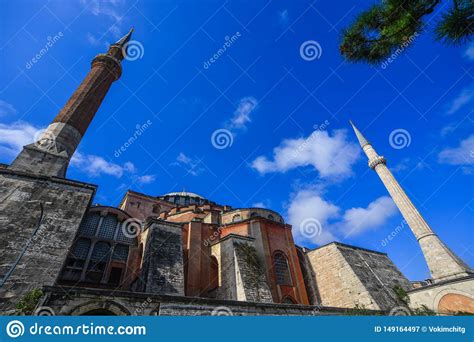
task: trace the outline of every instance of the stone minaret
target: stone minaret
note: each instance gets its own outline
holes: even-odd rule
[[[400,185],[387,167],[385,158],[379,155],[358,129],[350,122],[353,128],[361,146],[368,158],[368,164],[379,176],[419,243],[431,273],[432,277],[435,282],[466,276],[474,273],[470,268],[445,245],[433,231],[416,208]]]
[[[90,71],[62,109],[36,142],[23,147],[21,152],[9,167],[11,169],[40,175],[55,176],[64,178],[71,158],[100,106],[112,83],[120,78],[122,70],[121,63],[125,56],[126,43],[130,40],[133,28],[123,38],[111,45],[107,53],[98,55],[93,59]]]

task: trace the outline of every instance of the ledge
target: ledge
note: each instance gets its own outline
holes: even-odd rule
[[[335,245],[347,248],[355,249],[377,254],[387,256],[387,253],[385,253],[361,247],[350,245],[334,241],[332,242],[331,242],[313,249],[307,252],[307,253],[311,253],[311,252],[316,250],[321,249],[330,245],[335,244]],[[309,249],[306,247],[305,247],[305,248]]]
[[[94,295],[103,299],[103,297],[122,297],[136,299],[142,301],[151,298],[161,302],[179,302],[191,304],[206,304],[216,306],[220,306],[230,305],[248,307],[255,307],[273,309],[289,309],[325,312],[332,312],[336,313],[347,314],[352,309],[348,308],[306,305],[298,304],[272,303],[253,302],[230,300],[226,300],[209,298],[180,296],[176,295],[159,295],[151,293],[124,291],[113,291],[113,296],[110,289],[99,289],[72,287],[60,286],[43,286],[43,292],[47,295],[69,296],[86,295]],[[383,311],[371,310],[367,310],[368,313],[377,314],[383,313]]]
[[[0,168],[0,174],[8,174],[10,175],[33,179],[38,179],[46,181],[50,181],[67,185],[78,186],[84,188],[89,188],[95,192],[98,187],[98,185],[83,182],[60,177],[41,175],[34,174],[22,171],[8,169]]]
[[[474,274],[470,275],[464,277],[451,279],[423,286],[407,291],[408,294],[426,290],[442,286],[453,283],[462,282],[466,281],[467,280],[474,280]]]

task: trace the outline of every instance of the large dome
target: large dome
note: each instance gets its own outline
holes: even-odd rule
[[[185,196],[199,198],[203,199],[205,198],[195,193],[182,191],[183,192],[171,192],[163,195],[163,197],[166,196],[180,196],[187,197]]]
[[[160,198],[166,201],[173,203],[178,206],[186,206],[195,204],[200,205],[210,202],[208,200],[201,196],[195,193],[182,191],[183,192],[171,192],[160,196]]]

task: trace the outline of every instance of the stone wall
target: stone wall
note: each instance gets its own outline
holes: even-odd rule
[[[254,245],[254,238],[231,234],[212,245],[212,255],[216,257],[219,265],[219,286],[216,292],[217,298],[242,301],[263,302],[273,302],[272,297],[266,279],[262,260],[258,255]]]
[[[158,294],[169,294],[184,295],[184,273],[183,258],[182,235],[182,229],[181,225],[150,218],[147,222],[145,227],[147,236],[144,251],[144,257],[143,264],[140,276],[143,284],[141,291]]]
[[[414,289],[408,292],[410,299],[410,306],[413,308],[418,308],[424,305],[429,309],[442,314],[453,314],[460,312],[474,314],[474,276],[467,277],[436,283],[432,285],[424,286]]]
[[[342,307],[349,308],[357,306],[362,306],[369,309],[380,310],[389,310],[402,304],[393,290],[395,286],[399,286],[406,290],[411,288],[410,283],[401,273],[385,254],[338,243],[332,243],[306,253],[315,277],[315,282],[321,298],[321,305]]]
[[[7,312],[12,309],[23,295],[34,288],[44,285],[53,285],[59,274],[69,249],[72,244],[81,221],[94,195],[96,187],[92,185],[53,177],[33,176],[20,172],[0,168],[0,236],[0,278],[4,278],[21,255],[18,263],[0,290],[0,312]]]
[[[108,290],[91,289],[47,287],[43,289],[45,295],[40,302],[37,310],[53,311],[55,315],[84,315],[94,310],[100,310],[102,314],[115,315],[155,315],[172,316],[233,315],[237,316],[246,315],[280,315],[284,316],[293,315],[305,316],[312,315],[343,315],[349,313],[345,310],[340,308],[287,304],[245,302],[230,300],[222,300],[206,298],[161,295],[142,293],[135,293],[123,291],[114,291],[112,295]],[[374,311],[373,314],[381,314]]]

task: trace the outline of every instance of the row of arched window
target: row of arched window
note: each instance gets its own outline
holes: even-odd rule
[[[79,229],[77,239],[71,249],[60,277],[63,282],[82,282],[114,286],[118,286],[122,281],[125,271],[131,245],[136,244],[136,239],[123,233],[127,231],[122,228],[122,224],[118,219],[117,215],[111,213],[101,216],[98,210],[87,214]]]
[[[232,218],[232,222],[237,222],[242,220],[242,218],[240,214],[235,214]],[[250,215],[250,217],[263,216],[256,212],[252,212]],[[270,220],[276,221],[274,215],[270,214],[266,217]]]

